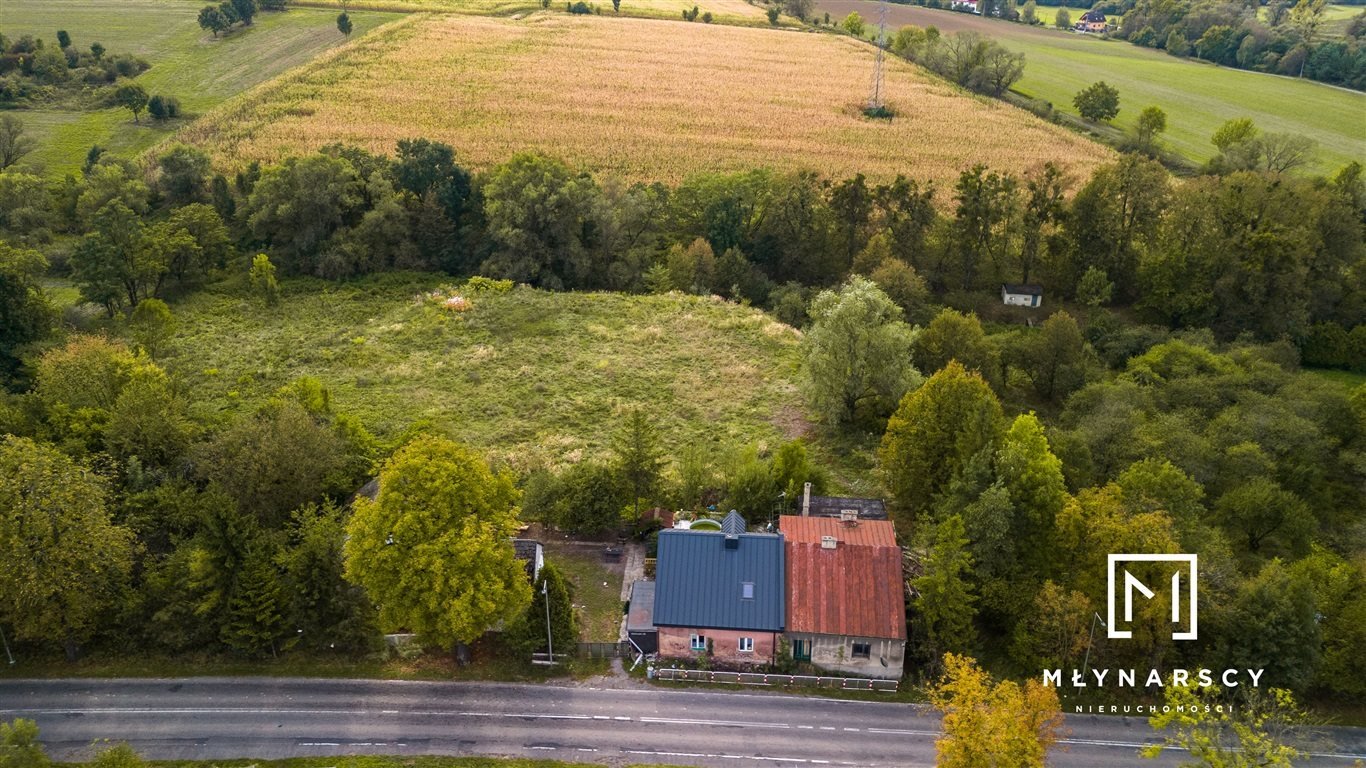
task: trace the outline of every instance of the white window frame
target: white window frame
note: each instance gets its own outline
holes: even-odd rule
[[[693,651],[706,651],[706,636],[696,633],[692,633],[690,639],[690,649]]]
[[[750,637],[740,637],[738,641],[738,651],[742,653],[754,653],[754,638]]]

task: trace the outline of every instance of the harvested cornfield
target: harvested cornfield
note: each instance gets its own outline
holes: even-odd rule
[[[711,13],[716,20],[737,24],[768,24],[764,7],[744,0],[621,0],[619,7],[614,8],[610,0],[585,0],[585,4],[594,13],[605,15],[671,19],[680,18],[681,12],[697,5],[699,13]],[[295,0],[294,5],[327,8],[344,8],[354,11],[378,10],[383,11],[426,11],[480,15],[509,16],[542,10],[542,0]],[[548,6],[552,11],[565,10],[566,0],[550,0]],[[782,23],[796,23],[791,18],[784,17]]]
[[[389,153],[400,138],[427,137],[452,144],[465,164],[484,169],[528,148],[559,157],[574,165],[632,180],[676,182],[694,173],[767,167],[779,170],[810,169],[835,178],[861,172],[876,180],[901,173],[946,184],[975,162],[1014,172],[1053,159],[1079,176],[1112,157],[1110,151],[1014,107],[965,93],[900,60],[887,61],[886,94],[897,115],[892,121],[869,119],[861,113],[872,69],[873,48],[850,39],[826,34],[616,18],[539,14],[520,20],[434,15],[406,19],[249,93],[188,128],[180,138],[205,147],[226,170],[254,160],[269,162],[338,141]]]

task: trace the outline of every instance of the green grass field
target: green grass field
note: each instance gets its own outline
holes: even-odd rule
[[[111,53],[133,53],[146,59],[153,66],[135,80],[150,93],[177,97],[188,114],[200,114],[229,98],[347,41],[335,27],[335,13],[321,9],[296,8],[284,13],[263,13],[253,25],[216,40],[197,26],[198,4],[182,0],[4,0],[0,28],[11,39],[27,33],[54,42],[58,28],[70,32],[74,45],[83,48],[98,40]],[[125,109],[108,109],[96,111],[22,110],[15,112],[40,145],[23,163],[56,176],[78,169],[94,143],[123,154],[135,154],[165,139],[182,121],[154,127],[145,115],[138,126]],[[352,40],[399,15],[390,13],[355,12]]]
[[[458,314],[418,297],[450,280],[439,276],[391,274],[340,285],[313,280],[285,281],[282,304],[273,310],[240,295],[208,289],[173,305],[180,326],[165,364],[177,372],[198,403],[209,412],[249,409],[298,376],[315,376],[331,389],[334,404],[382,435],[394,436],[421,419],[517,468],[603,453],[621,408],[643,405],[655,416],[670,452],[694,442],[726,448],[757,442],[772,444],[786,433],[805,428],[795,383],[799,354],[799,333],[762,312],[703,297],[544,292],[521,288],[506,294],[473,296],[471,310]]]
[[[914,6],[894,5],[889,10],[889,25],[937,26],[944,34],[971,29],[998,40],[1009,49],[1026,54],[1025,74],[1014,88],[1031,97],[1050,101],[1056,109],[1074,114],[1073,95],[1099,79],[1119,88],[1121,110],[1114,124],[1130,132],[1139,113],[1146,106],[1157,105],[1167,113],[1166,147],[1194,161],[1208,160],[1215,151],[1208,138],[1225,120],[1248,116],[1264,131],[1299,133],[1319,143],[1312,171],[1329,174],[1352,160],[1366,161],[1366,94],[1303,80],[1215,66],[1118,41]],[[876,4],[868,0],[822,0],[817,9],[839,19],[856,9],[865,18],[875,18]],[[1044,15],[1051,20],[1051,8]]]

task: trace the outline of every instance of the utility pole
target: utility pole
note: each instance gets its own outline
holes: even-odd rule
[[[545,599],[546,611],[547,635],[547,639],[549,655],[549,663],[554,664],[553,653],[553,640],[551,628],[550,607],[548,592],[548,579],[542,577],[542,594]]]
[[[7,656],[9,665],[13,665],[16,663],[14,657],[13,657],[2,629],[0,626],[0,643],[2,643]]]
[[[884,86],[884,67],[885,51],[887,44],[887,19],[888,9],[886,0],[880,0],[878,8],[878,36],[876,45],[875,62],[870,96],[866,111],[871,116],[882,116],[885,109],[883,94]]]
[[[1091,625],[1087,649],[1084,660],[1083,673],[1082,678],[1084,682],[1089,666],[1089,656],[1093,642],[1096,624],[1098,621],[1102,626],[1106,626],[1105,622],[1099,616],[1098,612],[1093,612],[1093,621]]]

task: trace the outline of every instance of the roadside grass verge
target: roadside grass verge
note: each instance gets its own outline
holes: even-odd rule
[[[14,647],[16,665],[0,664],[0,678],[131,678],[238,677],[245,676],[380,679],[430,681],[539,682],[557,679],[580,679],[608,673],[610,666],[608,660],[570,659],[554,667],[528,664],[525,660],[506,657],[483,642],[472,647],[472,663],[461,667],[449,653],[427,652],[413,658],[381,658],[379,654],[363,657],[296,650],[283,653],[278,659],[247,659],[224,653],[194,653],[174,656],[163,654],[138,654],[125,651],[95,650],[75,662],[67,662],[58,651],[25,645]]]
[[[202,5],[181,0],[5,0],[1,18],[6,36],[12,39],[28,33],[55,45],[57,29],[71,33],[74,47],[85,49],[98,40],[111,53],[133,53],[147,60],[152,67],[134,80],[150,93],[176,97],[189,117],[205,112],[234,95],[308,61],[324,51],[349,41],[336,29],[335,12],[319,9],[294,8],[282,13],[262,12],[253,25],[216,38],[198,26],[197,15]],[[55,177],[79,170],[90,147],[95,144],[122,155],[132,155],[154,146],[187,122],[186,118],[157,125],[146,115],[135,125],[131,113],[121,107],[86,111],[38,109],[14,111],[40,146],[21,163]],[[384,23],[401,17],[395,13],[366,12],[354,14],[352,41]]]
[[[189,761],[185,760],[147,761],[148,768],[576,768],[594,764],[574,763],[551,760],[533,760],[519,758],[367,755],[362,756],[302,757],[271,760],[246,759]],[[661,764],[642,765],[636,764],[624,768],[672,768]],[[117,739],[111,736],[111,743],[117,743]]]

